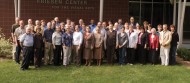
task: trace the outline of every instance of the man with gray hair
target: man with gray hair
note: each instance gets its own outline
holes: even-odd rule
[[[169,64],[169,54],[171,45],[170,47],[170,44],[172,39],[171,32],[166,28],[168,28],[166,23],[165,25],[164,23],[163,27],[163,31],[160,32],[159,41],[161,46],[160,49],[161,64],[162,65],[168,66]]]
[[[31,35],[31,27],[29,26],[27,27],[26,28],[26,33],[24,33],[20,39],[20,44],[23,49],[23,60],[21,66],[21,70],[25,70],[29,68],[30,58],[31,57],[33,53],[32,54],[33,50],[34,40],[32,33]]]

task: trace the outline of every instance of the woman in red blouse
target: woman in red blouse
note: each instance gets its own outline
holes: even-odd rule
[[[156,35],[156,30],[157,29],[153,28],[152,27],[151,32],[149,35],[148,41],[149,39],[148,43],[149,41],[149,52],[151,53],[149,53],[151,57],[151,63],[154,65],[157,61],[158,57],[157,54],[159,43],[159,38],[157,34]]]

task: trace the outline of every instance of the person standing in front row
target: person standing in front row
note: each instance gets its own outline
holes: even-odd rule
[[[34,36],[34,64],[35,68],[36,68],[40,67],[42,63],[42,59],[44,47],[43,38],[41,33],[39,32],[41,32],[41,28],[39,27],[40,28],[36,28],[36,32]]]
[[[21,65],[21,70],[25,70],[29,68],[30,59],[32,55],[32,53],[34,42],[34,38],[32,34],[31,33],[31,27],[29,26],[27,27],[26,28],[26,33],[24,33],[22,37],[20,39],[20,44],[22,48],[23,46],[23,56],[24,58]]]
[[[169,64],[169,58],[170,46],[171,48],[170,44],[172,39],[171,32],[167,30],[167,24],[164,24],[163,27],[163,31],[160,32],[159,41],[161,46],[160,49],[161,64],[162,65],[168,66]]]
[[[125,28],[123,27],[122,26],[121,31],[117,36],[117,46],[119,49],[119,63],[120,65],[124,65],[125,63],[126,47],[127,47],[128,37],[127,33],[125,33]]]
[[[20,27],[19,27],[15,30],[14,37],[16,44],[16,55],[15,60],[17,64],[20,64],[20,56],[21,50],[20,41],[21,37],[26,31],[24,26],[24,22],[25,21],[21,20],[19,22]]]
[[[138,35],[136,33],[135,31],[134,33],[133,26],[130,25],[129,28],[129,32],[126,34],[128,34],[128,38],[129,40],[128,45],[127,58],[127,63],[131,65],[135,64],[134,63],[135,55],[135,50],[137,47]]]
[[[103,55],[102,51],[103,52],[102,46],[103,48],[102,44],[103,46],[103,41],[104,39],[102,33],[101,35],[100,27],[96,27],[96,32],[94,32],[95,42],[94,55],[94,59],[98,60],[97,61],[97,65],[100,66],[101,65],[102,53]]]
[[[151,35],[150,33],[148,39],[149,39],[148,43],[149,41],[149,45],[148,48],[149,46],[149,51],[150,53],[149,54],[151,58],[151,62],[154,66],[157,62],[158,58],[157,56],[159,55],[157,55],[159,44],[159,37],[156,33],[156,29],[154,28],[151,29]]]
[[[62,34],[62,42],[64,55],[63,58],[63,65],[66,67],[69,65],[71,56],[72,48],[72,44],[73,36],[70,30],[70,25],[67,25],[65,26],[66,32]]]
[[[113,31],[113,25],[111,24],[107,27],[109,27],[109,31],[108,29],[106,36],[106,40],[104,41],[105,47],[107,54],[106,52],[107,56],[106,54],[107,58],[107,63],[113,65],[114,63],[114,59],[116,44],[116,39],[117,33],[114,29]]]
[[[147,58],[146,53],[146,49],[148,45],[148,36],[146,32],[145,34],[145,29],[144,28],[140,28],[140,32],[141,31],[138,35],[138,40],[137,47],[137,51],[138,61],[142,64],[146,64],[146,56]]]
[[[170,25],[170,28],[172,36],[171,44],[170,53],[170,63],[171,65],[175,65],[176,63],[176,53],[177,47],[179,40],[179,36],[175,29],[175,26],[174,25]]]
[[[77,24],[75,27],[75,32],[73,34],[73,50],[72,51],[73,55],[72,55],[74,63],[76,63],[77,66],[80,66],[81,64],[81,47],[83,39],[83,35],[81,31],[80,33],[79,27]]]
[[[60,66],[61,55],[62,45],[62,35],[60,25],[58,25],[56,26],[56,30],[53,34],[52,37],[52,41],[54,52],[54,61],[53,61],[55,66]]]
[[[94,37],[90,30],[91,30],[89,26],[86,26],[86,32],[82,35],[84,35],[83,48],[84,46],[83,55],[83,59],[87,60],[86,61],[85,66],[90,66],[91,65],[91,61],[93,57],[93,53],[94,43]]]
[[[53,60],[53,50],[52,39],[52,35],[54,32],[53,28],[52,30],[51,27],[51,22],[48,22],[47,24],[47,28],[44,32],[44,36],[45,46],[45,50],[44,61],[45,63],[44,64],[46,65],[54,63],[52,62]]]

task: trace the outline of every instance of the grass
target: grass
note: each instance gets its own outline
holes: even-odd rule
[[[131,66],[127,65],[123,66],[116,65],[112,66],[108,65],[103,65],[99,67],[97,66],[92,66],[88,67],[84,66],[78,67],[74,66],[70,66],[66,68],[62,66],[58,67],[52,66],[43,66],[42,68],[36,69],[32,66],[29,70],[25,71],[21,71],[19,67],[21,66],[16,64],[12,61],[8,60],[6,61],[1,61],[0,64],[0,82],[3,83],[189,83],[190,81],[190,70],[186,68],[187,67],[181,65],[171,66],[165,67],[167,66],[155,65],[156,66],[150,65],[135,65]]]

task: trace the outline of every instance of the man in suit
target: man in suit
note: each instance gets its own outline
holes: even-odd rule
[[[171,40],[172,38],[171,33],[168,29],[167,31],[167,24],[164,24],[163,27],[163,31],[160,32],[159,41],[161,46],[160,49],[161,64],[162,65],[168,66],[169,62],[169,58],[170,46]]]

